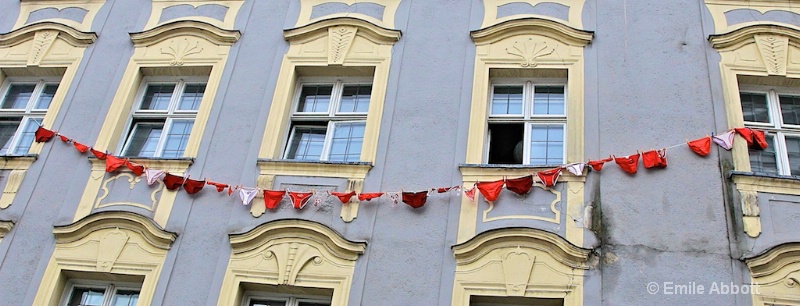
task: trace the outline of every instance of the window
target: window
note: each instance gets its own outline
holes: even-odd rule
[[[487,163],[492,164],[522,164],[534,166],[557,165],[563,164],[565,158],[566,94],[565,81],[560,82],[549,80],[506,81],[502,80],[493,80],[490,96],[488,126],[488,150]]]
[[[743,118],[746,126],[768,131],[767,140],[771,146],[764,150],[750,150],[749,155],[752,172],[786,175],[800,175],[800,91],[792,92],[787,89],[763,88],[752,87],[740,92],[740,96]]]
[[[136,306],[139,298],[139,288],[135,286],[114,285],[84,284],[74,284],[69,287],[69,294],[61,304],[65,306]]]
[[[36,129],[40,126],[58,87],[58,82],[40,81],[9,81],[4,88],[3,100],[0,106],[0,142],[3,146],[0,150],[0,155],[23,155],[27,154],[33,142]]]
[[[122,155],[132,157],[147,157],[176,158],[183,157],[206,87],[206,82],[199,80],[182,80],[175,82],[150,80],[146,82],[132,116],[129,131],[124,143]]]
[[[333,290],[321,288],[279,285],[267,285],[247,283],[243,285],[247,290],[244,295],[245,297],[242,302],[242,306],[330,306],[332,303]]]
[[[469,306],[528,306],[532,305],[539,306],[560,306],[564,305],[564,300],[556,298],[545,298],[523,297],[511,297],[489,296],[471,296]]]
[[[296,100],[291,117],[291,129],[284,156],[285,159],[323,161],[352,162],[360,161],[363,142],[372,89],[371,83],[366,80],[362,82],[355,80],[342,81],[338,80],[332,83],[319,82],[315,83],[308,82],[302,83],[299,87]]]
[[[331,306],[330,300],[309,298],[302,298],[287,296],[289,297],[259,298],[251,298],[247,304],[244,305],[248,306]]]

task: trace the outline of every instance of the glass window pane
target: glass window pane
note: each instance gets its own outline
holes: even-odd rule
[[[332,139],[331,150],[328,160],[332,161],[337,161],[356,162],[360,160],[361,150],[364,136],[365,122],[359,122],[357,123],[339,123],[335,125],[334,134]]]
[[[13,141],[13,137],[20,123],[19,121],[0,121],[0,144],[2,144],[2,149],[0,150],[0,154],[5,155],[10,153],[9,150]]]
[[[790,167],[791,175],[800,176],[800,137],[796,136],[786,136],[785,138]]]
[[[302,301],[298,303],[298,306],[328,306],[332,305],[330,303],[316,302],[302,302]]]
[[[371,85],[344,85],[339,111],[339,112],[358,113],[365,113],[368,111],[372,87]]]
[[[38,128],[42,123],[43,118],[32,118],[28,120],[25,126],[20,135],[19,134],[20,139],[13,153],[13,154],[20,155],[28,154],[31,146],[34,141],[35,137],[35,133]]]
[[[563,125],[532,125],[531,130],[530,159],[530,165],[559,165],[563,163],[564,137],[564,130]]]
[[[770,123],[768,108],[768,104],[766,94],[760,93],[740,93],[740,97],[743,113],[744,121],[749,122],[755,122]]]
[[[300,99],[298,105],[297,112],[328,112],[333,86],[334,85],[305,85],[302,87]]]
[[[118,290],[114,297],[111,306],[134,306],[138,303],[139,291],[129,290]]]
[[[173,120],[172,125],[167,136],[161,157],[174,158],[182,157],[192,130],[194,121],[192,120]]]
[[[157,145],[162,133],[164,124],[162,123],[136,123],[131,133],[128,138],[128,146],[126,152],[122,155],[126,156],[139,157],[154,157],[156,152]]]
[[[9,88],[4,98],[2,105],[2,109],[25,109],[35,89],[36,85],[34,84],[12,84]]]
[[[71,298],[67,305],[70,306],[101,306],[103,305],[105,290],[97,288],[75,288],[72,292]]]
[[[782,94],[779,98],[783,121],[784,124],[800,125],[800,97],[796,96],[783,96]]]
[[[534,90],[534,98],[533,115],[565,115],[565,101],[564,86],[536,86]]]
[[[253,306],[285,306],[287,305],[287,301],[277,300],[251,300],[250,304],[248,305]]]
[[[140,107],[140,110],[167,110],[169,106],[170,101],[175,88],[175,84],[148,84],[146,92]]]
[[[777,161],[774,142],[774,136],[767,136],[767,140],[769,144],[768,148],[764,150],[756,150],[750,149],[749,154],[751,167],[751,171],[755,172],[771,174],[778,174]]]
[[[491,115],[522,115],[523,86],[493,86],[493,92],[491,110]]]
[[[54,96],[58,88],[58,84],[49,84],[45,86],[43,91],[39,97],[37,102],[34,109],[47,109],[51,103]]]
[[[295,127],[294,134],[291,140],[287,156],[288,159],[307,160],[319,160],[321,159],[327,128],[323,127]]]
[[[206,88],[206,84],[190,84],[186,85],[180,101],[179,103],[178,110],[198,110]]]

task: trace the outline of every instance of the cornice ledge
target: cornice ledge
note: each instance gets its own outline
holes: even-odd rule
[[[284,160],[260,159],[257,162],[260,169],[260,175],[310,176],[327,177],[358,179],[364,179],[373,166],[370,162],[318,162],[306,161]]]
[[[222,45],[229,46],[235,43],[241,37],[241,33],[237,30],[225,30],[208,23],[204,22],[189,20],[183,20],[164,24],[149,30],[141,32],[130,33],[131,39],[135,46],[139,47],[152,45],[170,38],[186,35],[201,37],[218,45]]]
[[[594,32],[577,29],[555,21],[540,18],[530,17],[505,21],[491,26],[470,32],[470,36],[475,43],[479,45],[496,42],[509,37],[528,34],[541,34],[574,46],[583,47],[591,43],[593,38]]]
[[[796,42],[800,41],[800,30],[782,25],[772,24],[760,24],[743,27],[727,33],[710,35],[708,39],[714,49],[724,49],[747,41],[753,38],[753,36],[759,34],[780,35],[788,37]]]
[[[115,228],[120,229],[126,229],[138,233],[154,247],[164,250],[169,250],[172,244],[177,237],[176,233],[169,232],[163,229],[152,220],[148,218],[135,213],[123,211],[106,211],[89,215],[71,224],[54,226],[53,232],[59,244],[77,241],[98,230]]]
[[[750,258],[746,258],[745,261],[750,270],[753,277],[756,278],[771,275],[775,273],[782,268],[793,263],[800,262],[800,243],[796,242],[778,245],[760,254]]]
[[[514,228],[505,228],[492,230],[481,233],[469,240],[451,247],[458,264],[464,264],[476,261],[495,249],[523,247],[531,248],[546,252],[559,262],[576,269],[588,269],[587,261],[591,250],[576,246],[556,234],[537,229],[516,227]]]
[[[247,232],[238,234],[229,234],[230,242],[234,253],[238,254],[256,249],[266,244],[270,241],[285,238],[310,240],[315,241],[322,245],[332,254],[342,259],[354,261],[366,250],[367,242],[357,242],[348,240],[332,229],[322,224],[314,222],[296,219],[283,219],[269,222],[262,224]]]
[[[398,30],[384,28],[367,21],[361,19],[349,17],[338,17],[336,18],[324,19],[310,24],[295,28],[284,30],[284,38],[288,41],[300,40],[306,37],[312,36],[322,31],[327,31],[327,28],[337,26],[353,26],[359,29],[358,33],[377,43],[392,44],[401,38],[402,32]]]
[[[0,47],[16,45],[28,39],[32,39],[37,31],[50,30],[58,31],[60,35],[58,37],[76,47],[86,47],[95,42],[98,37],[96,33],[92,32],[82,32],[70,26],[54,22],[40,22],[25,26],[16,30],[6,33],[0,34]]]
[[[14,222],[5,220],[0,220],[0,238],[4,238],[7,233],[13,228],[14,224]]]

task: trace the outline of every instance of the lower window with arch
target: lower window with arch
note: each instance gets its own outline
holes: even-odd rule
[[[137,305],[141,288],[140,283],[128,282],[112,283],[106,282],[81,280],[79,281],[70,281],[66,287],[60,305],[67,306],[132,306]]]
[[[316,288],[292,286],[243,284],[245,288],[245,297],[241,306],[330,306],[333,293],[333,289]]]

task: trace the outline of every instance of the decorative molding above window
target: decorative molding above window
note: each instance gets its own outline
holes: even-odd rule
[[[484,0],[484,17],[481,27],[485,28],[511,20],[532,18],[543,19],[547,19],[556,22],[565,24],[575,28],[582,28],[582,14],[585,0]]]
[[[222,29],[234,29],[234,23],[237,15],[241,7],[244,3],[244,0],[152,0],[152,10],[150,18],[144,28],[146,30],[152,29],[166,24],[178,21],[196,21],[206,23]]]
[[[764,24],[772,24],[800,30],[795,21],[800,15],[800,7],[796,1],[792,0],[774,1],[776,0],[705,0],[705,3],[713,19],[715,28],[715,34],[726,33],[750,26]]]
[[[13,29],[19,29],[29,25],[46,22],[57,23],[73,28],[79,31],[90,31],[93,22],[97,14],[106,2],[106,0],[62,0],[58,1],[48,0],[20,0],[20,13]]]
[[[323,20],[336,19],[343,17],[348,17],[365,21],[384,28],[395,28],[395,14],[402,0],[300,0],[301,7],[299,16],[295,27],[300,27]]]
[[[9,233],[15,224],[14,222],[10,221],[0,220],[0,241]]]
[[[768,305],[787,305],[800,303],[800,298],[796,293],[800,285],[800,243],[795,242],[776,246],[761,254],[744,260],[750,271],[751,277],[750,284],[752,284],[756,290],[751,291],[753,295],[753,305],[765,306]]]

